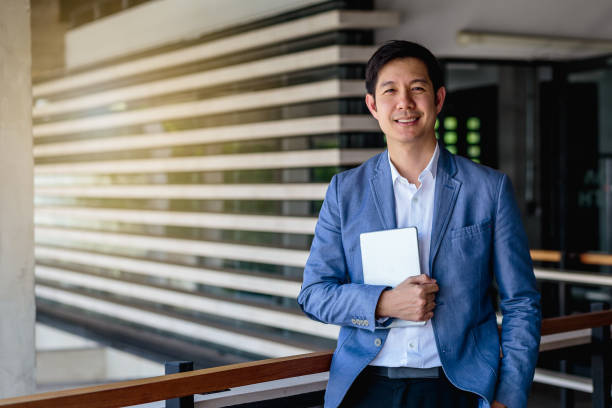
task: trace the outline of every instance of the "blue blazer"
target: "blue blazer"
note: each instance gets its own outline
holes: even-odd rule
[[[439,287],[432,323],[437,347],[445,374],[456,387],[478,394],[481,407],[487,407],[495,398],[511,408],[525,407],[534,372],[539,347],[541,314],[537,289],[527,241],[509,179],[502,173],[451,154],[441,146],[437,172],[429,265],[432,277],[436,279]],[[308,316],[318,321],[342,326],[331,364],[329,380],[325,396],[325,407],[337,407],[355,379],[377,354],[386,338],[388,331],[376,325],[375,310],[379,296],[386,287],[363,284],[363,278],[359,237],[361,233],[396,228],[395,202],[387,151],[373,157],[358,167],[334,176],[330,184],[319,216],[298,302]],[[489,291],[494,278],[498,286],[503,322],[500,336]]]

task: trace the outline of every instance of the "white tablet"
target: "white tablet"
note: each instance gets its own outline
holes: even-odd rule
[[[384,285],[394,287],[410,276],[416,276],[421,274],[419,258],[417,228],[413,227],[364,233],[360,234],[360,240],[362,260],[364,283],[375,285]],[[415,325],[424,325],[426,322],[415,322],[396,319],[388,328]]]

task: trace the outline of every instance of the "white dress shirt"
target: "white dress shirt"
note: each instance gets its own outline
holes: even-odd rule
[[[418,189],[415,184],[409,183],[407,179],[401,176],[389,158],[394,192],[397,224],[397,228],[416,227],[418,232],[418,241],[421,273],[430,275],[429,266],[429,259],[433,214],[436,172],[439,154],[438,144],[428,164],[418,177],[420,184]],[[426,325],[391,328],[385,343],[376,357],[370,364],[377,366],[425,368],[441,366],[440,360],[435,342],[431,320],[427,320]]]

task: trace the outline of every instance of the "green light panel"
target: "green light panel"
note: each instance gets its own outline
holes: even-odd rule
[[[450,132],[445,132],[443,138],[444,136],[444,143],[448,145],[452,145],[457,143],[458,138],[457,133],[453,131],[448,131]]]
[[[468,156],[475,158],[480,156],[481,151],[480,147],[476,145],[471,145],[473,146],[469,146],[467,150]]]
[[[471,117],[467,119],[466,126],[468,130],[479,130],[480,128],[481,123],[479,118],[475,117]]]
[[[448,146],[447,144],[446,149],[453,154],[457,154],[457,147],[453,145]]]
[[[466,137],[468,144],[478,144],[480,141],[480,133],[473,131],[469,131],[471,132],[468,132]]]
[[[439,120],[440,119],[436,118],[434,129],[437,131],[439,128]]]
[[[456,130],[457,128],[457,118],[452,116],[451,116],[444,118],[444,126],[445,130]]]

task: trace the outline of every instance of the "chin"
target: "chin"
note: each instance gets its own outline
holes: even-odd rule
[[[408,144],[417,143],[423,141],[423,137],[419,135],[397,135],[393,137],[391,137],[387,136],[387,140],[392,140],[397,143],[402,144]]]

